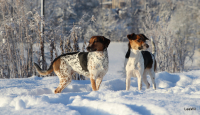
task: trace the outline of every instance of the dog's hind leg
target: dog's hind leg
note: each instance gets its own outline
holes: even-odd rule
[[[156,89],[155,77],[155,73],[154,70],[151,70],[149,73],[150,76],[152,81],[153,87],[153,89],[157,90]]]
[[[61,93],[63,89],[64,89],[71,83],[72,79],[72,77],[70,76],[59,76],[58,75],[59,79],[60,82],[58,86],[54,92],[56,94],[57,93]]]
[[[145,70],[143,74],[143,78],[142,79],[145,84],[147,89],[151,86],[150,85],[147,80],[147,71]]]
[[[73,70],[72,69],[68,64],[69,63],[67,63],[63,60],[59,59],[57,63],[57,65],[55,62],[53,66],[54,70],[54,71],[58,77],[60,82],[58,86],[54,92],[55,93],[61,93],[63,89],[67,87],[71,82],[72,81],[72,77],[71,75],[73,74]]]

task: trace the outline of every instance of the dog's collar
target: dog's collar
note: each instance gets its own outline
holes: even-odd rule
[[[102,51],[89,51],[92,52],[107,52],[107,48],[106,48]]]

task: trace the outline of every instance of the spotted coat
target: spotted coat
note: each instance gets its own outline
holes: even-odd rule
[[[68,55],[61,57],[61,62],[60,69],[61,73],[65,75],[72,74],[71,71],[74,71],[89,78],[90,78],[90,75],[95,75],[93,79],[96,79],[97,77],[104,76],[108,70],[108,56],[107,49],[103,50],[105,51],[101,51],[89,52],[87,58],[88,58],[88,62],[87,66],[89,71],[87,71],[83,70],[80,64],[80,62],[78,56],[79,53],[71,55]]]
[[[97,89],[98,89],[101,82],[101,81],[107,72],[108,70],[108,65],[109,61],[108,60],[108,56],[107,49],[103,50],[105,51],[99,51],[89,52],[87,57],[88,59],[87,65],[88,71],[83,70],[80,64],[78,56],[79,53],[74,54],[70,55],[61,56],[60,59],[61,59],[60,66],[60,71],[55,71],[58,76],[60,80],[60,81],[59,85],[55,91],[55,93],[59,93],[70,83],[72,79],[72,75],[76,72],[79,74],[83,75],[91,79],[97,80],[97,84],[96,84]]]

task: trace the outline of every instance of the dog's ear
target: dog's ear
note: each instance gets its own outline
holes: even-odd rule
[[[103,41],[105,45],[106,49],[110,43],[110,40],[108,39],[103,36]]]
[[[131,49],[130,40],[128,43],[128,49]]]
[[[130,40],[135,40],[136,38],[136,34],[134,33],[127,35],[127,38]]]
[[[143,34],[140,35],[146,40],[150,40]]]
[[[129,35],[127,35],[128,40],[131,36],[130,33]]]

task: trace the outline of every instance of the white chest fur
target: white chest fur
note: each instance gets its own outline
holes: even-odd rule
[[[102,77],[107,73],[108,69],[108,65],[109,61],[108,60],[108,56],[107,49],[103,50],[105,51],[100,51],[90,52],[88,56],[88,68],[89,72],[93,78],[94,79],[96,79],[98,77]]]
[[[131,50],[130,56],[127,62],[126,68],[126,72],[131,72],[131,73],[133,76],[135,72],[138,71],[144,70],[144,61],[143,57],[141,53],[141,51],[132,49]]]

